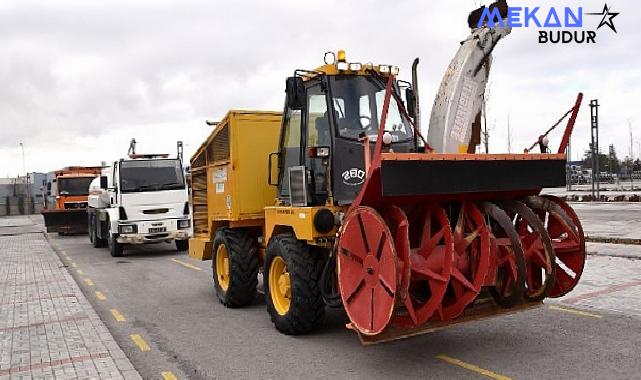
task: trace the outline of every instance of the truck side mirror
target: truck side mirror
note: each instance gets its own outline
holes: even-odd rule
[[[51,190],[51,182],[49,182],[46,184],[46,188],[49,193]]]
[[[100,179],[100,188],[104,190],[106,190],[108,187],[108,181],[107,176],[101,176]]]
[[[303,80],[301,77],[295,76],[286,79],[286,92],[287,104],[288,108],[299,110],[304,109],[305,99],[305,90]]]
[[[408,115],[414,119],[416,118],[416,98],[413,89],[409,88],[407,88],[405,93],[406,97],[406,103]]]

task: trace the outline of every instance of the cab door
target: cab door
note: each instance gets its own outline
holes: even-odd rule
[[[330,157],[324,155],[324,152],[332,153],[333,140],[330,126],[332,121],[328,110],[327,101],[327,94],[326,87],[321,79],[317,79],[306,86],[306,104],[304,116],[304,127],[306,135],[305,141],[305,165],[308,171],[309,185],[308,189],[309,193],[309,200],[311,205],[325,205],[328,195],[327,187],[330,176],[329,171],[329,163]]]

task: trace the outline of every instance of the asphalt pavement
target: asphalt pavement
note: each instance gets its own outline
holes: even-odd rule
[[[261,295],[251,306],[241,309],[226,309],[216,300],[212,280],[211,261],[200,262],[175,251],[173,245],[163,244],[129,248],[121,259],[111,257],[107,249],[93,249],[86,236],[61,237],[50,234],[49,239],[116,340],[143,378],[157,378],[162,371],[170,378],[216,379],[261,378],[455,378],[507,378],[536,379],[569,378],[638,378],[641,368],[641,260],[590,254],[582,281],[575,291],[562,300],[550,301],[538,308],[510,315],[462,324],[417,337],[371,346],[362,346],[355,333],[344,328],[347,318],[341,310],[330,310],[322,327],[311,335],[296,337],[282,335],[272,327]],[[605,245],[614,250],[626,250],[624,245]],[[590,251],[599,251],[598,246],[591,246]]]
[[[634,239],[641,240],[641,203],[637,202],[581,202],[571,204],[582,223],[586,236],[599,238],[628,239]]]

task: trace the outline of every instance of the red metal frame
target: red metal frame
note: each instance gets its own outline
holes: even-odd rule
[[[571,116],[567,123],[565,131],[559,147],[558,153],[565,154],[569,141],[571,135],[575,124],[576,119],[583,97],[583,93],[579,93],[576,100],[575,104],[573,108]]]

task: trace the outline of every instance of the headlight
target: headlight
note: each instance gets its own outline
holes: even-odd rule
[[[119,233],[122,234],[128,234],[137,233],[137,227],[138,226],[129,224],[130,225],[122,224],[124,225],[119,225]]]
[[[346,62],[341,62],[339,61],[336,65],[338,70],[348,70],[349,68],[349,64]]]
[[[177,223],[178,229],[188,229],[190,226],[190,221],[189,219],[186,219],[182,220],[178,220],[178,225]]]

